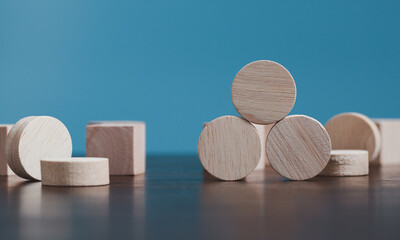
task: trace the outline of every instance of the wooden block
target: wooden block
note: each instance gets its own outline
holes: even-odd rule
[[[63,123],[55,118],[47,116],[32,116],[20,120],[11,129],[6,141],[6,155],[7,161],[11,169],[20,177],[32,180],[41,180],[40,163],[40,159],[47,157],[71,157],[72,153],[72,141],[69,132]]]
[[[92,186],[105,185],[109,184],[109,164],[107,158],[45,158],[41,160],[42,183],[43,185],[54,186]]]
[[[379,129],[382,142],[381,143],[381,149],[377,158],[374,164],[381,165],[387,165],[400,164],[400,119],[373,119]]]
[[[209,123],[203,130],[199,138],[198,145],[198,152],[200,160],[205,170],[215,177],[220,179],[229,181],[242,179],[251,173],[256,167],[260,159],[261,151],[261,147],[260,138],[255,127],[246,120],[235,116],[222,116]]]
[[[109,169],[111,175],[136,175],[145,173],[146,152],[145,145],[146,134],[144,122],[125,121],[117,121],[115,122],[101,122],[88,124],[86,128],[86,155],[89,157],[104,157],[109,159]]]
[[[254,125],[259,135],[261,143],[261,153],[260,160],[256,168],[256,170],[264,169],[265,167],[265,166],[269,165],[269,162],[267,158],[265,148],[265,144],[266,138],[269,132],[273,125],[274,124],[265,125],[255,124],[251,124]],[[203,129],[208,123],[208,122],[204,122],[203,125]]]
[[[329,134],[332,142],[332,149],[339,150],[343,149],[358,150],[365,150],[369,152],[369,161],[374,161],[378,156],[380,151],[381,143],[381,137],[378,128],[373,121],[366,116],[359,113],[342,113],[331,118],[325,125],[325,127]]]
[[[237,74],[232,85],[231,93],[233,104],[240,115],[249,121],[258,124],[272,124],[282,119],[290,112],[294,105],[296,98],[296,88],[295,83],[290,73],[281,65],[272,61],[262,60],[250,63],[241,69]]]
[[[15,174],[8,165],[7,163],[6,154],[6,147],[5,149],[6,142],[6,138],[9,132],[13,125],[9,124],[4,124],[0,125],[0,176],[6,176],[13,175]]]
[[[368,151],[362,150],[332,150],[329,162],[323,171],[318,175],[323,176],[357,176],[368,175],[369,169]]]
[[[292,180],[304,180],[312,178],[321,172],[326,166],[329,160],[331,149],[331,142],[328,134],[322,125],[316,120],[310,117],[302,115],[293,115],[284,118],[273,126],[268,135],[266,143],[266,149],[268,158],[272,167],[282,176]]]

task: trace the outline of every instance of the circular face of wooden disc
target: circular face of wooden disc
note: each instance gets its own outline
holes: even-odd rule
[[[328,163],[331,151],[331,142],[328,134],[322,125],[316,120],[310,117],[302,115],[293,115],[285,118],[274,125],[268,135],[266,142],[266,147],[267,157],[272,167],[282,176],[292,180],[304,180],[312,178],[321,172]]]
[[[296,88],[294,80],[288,70],[279,64],[272,61],[262,60],[250,63],[241,69],[237,74],[232,84],[231,95],[234,106],[241,116],[251,122],[264,125],[274,123],[280,120],[289,114],[294,105],[296,97]]]
[[[18,174],[25,178],[36,180],[41,180],[40,160],[46,157],[71,157],[72,153],[72,141],[68,130],[62,122],[55,118],[47,116],[41,116],[35,118],[24,126],[19,128],[15,141],[13,162]]]
[[[41,160],[42,184],[50,186],[92,186],[105,185],[109,184],[109,163],[108,158],[81,157],[79,158],[45,158]]]
[[[318,175],[323,176],[357,176],[368,175],[369,170],[368,151],[362,150],[332,150],[329,162],[323,171]]]
[[[224,116],[216,119],[206,125],[199,138],[198,145],[198,152],[200,160],[204,168],[212,175],[223,180],[238,180],[244,178],[255,169],[260,159],[261,149],[261,145],[259,136],[254,126],[244,119],[234,116]]]
[[[358,113],[345,113],[334,116],[324,125],[329,134],[332,142],[332,149],[352,149],[367,150],[369,153],[369,161],[375,160],[378,156],[380,151],[381,143],[381,138],[379,130],[375,123],[370,119],[366,116]]]

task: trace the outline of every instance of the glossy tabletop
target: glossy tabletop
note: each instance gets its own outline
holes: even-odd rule
[[[29,182],[15,176],[0,178],[0,239],[127,239],[131,238],[164,239],[323,239],[400,239],[400,166],[372,168],[369,176],[359,177],[317,177],[308,181],[289,181],[280,177],[271,168],[254,172],[243,181],[233,182],[224,182],[216,180],[204,173],[197,156],[150,156],[147,160],[147,174],[133,177],[126,176],[112,177],[110,186],[92,187],[45,187],[39,182]]]

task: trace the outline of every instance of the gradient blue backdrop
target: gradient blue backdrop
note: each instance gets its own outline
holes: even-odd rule
[[[202,122],[211,120],[221,115],[236,114],[230,99],[231,82],[238,70],[253,60],[268,59],[279,62],[291,72],[296,81],[298,92],[296,104],[292,112],[307,114],[323,122],[336,113],[347,111],[358,111],[373,117],[400,117],[399,91],[400,83],[400,1],[394,1],[216,1],[169,0],[165,1],[71,1],[31,1],[6,1],[0,0],[0,122],[11,123],[27,115],[52,115],[63,121],[71,131],[75,152],[85,152],[85,124],[91,120],[144,120],[147,124],[148,153],[195,153]]]

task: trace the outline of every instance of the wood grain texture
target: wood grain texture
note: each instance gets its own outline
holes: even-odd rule
[[[329,160],[331,149],[331,142],[328,134],[322,125],[316,120],[310,117],[302,115],[292,115],[285,118],[274,125],[270,131],[266,143],[266,149],[268,158],[272,167],[283,177],[293,180],[304,180],[309,179],[319,174],[326,166]]]
[[[254,124],[252,122],[252,124],[256,129],[259,135],[261,143],[261,153],[260,160],[256,168],[256,170],[260,170],[265,168],[265,167],[269,165],[269,162],[267,158],[265,148],[265,144],[266,138],[269,132],[273,125],[273,124],[266,125]],[[208,123],[208,122],[204,122],[203,125],[203,129]]]
[[[104,157],[109,159],[109,169],[111,175],[136,175],[145,173],[146,157],[146,127],[144,122],[132,121],[113,121],[105,122],[89,123],[86,128],[86,155],[89,157]]]
[[[21,177],[32,180],[41,180],[40,163],[40,159],[47,157],[71,157],[72,153],[72,141],[68,130],[62,122],[55,118],[47,116],[31,116],[23,119],[17,122],[11,130],[6,142],[6,148],[7,160],[14,173]]]
[[[198,143],[198,154],[203,167],[212,175],[217,178],[230,181],[242,179],[251,173],[256,167],[260,159],[261,147],[260,138],[255,127],[246,120],[235,116],[222,116],[207,124],[200,135]]]
[[[332,149],[340,149],[361,150],[365,150],[369,152],[369,161],[374,161],[378,156],[380,151],[381,145],[381,137],[378,128],[373,121],[366,116],[362,114],[358,113],[342,113],[331,118],[325,125],[325,127],[329,134],[332,142]]]
[[[244,118],[253,123],[260,124],[271,124],[276,122],[287,116],[293,107],[296,99],[296,85],[290,73],[281,65],[272,61],[262,60],[250,63],[241,69],[237,74],[232,84],[231,95],[234,106],[240,115]]]
[[[381,148],[379,154],[377,158],[373,163],[375,165],[387,165],[400,164],[400,119],[373,119],[379,129],[382,142],[381,143]]]
[[[7,136],[13,125],[11,124],[3,124],[1,125],[0,126],[0,176],[6,176],[13,175],[15,174],[8,165],[7,161],[6,150],[6,142]]]
[[[107,158],[83,158],[45,158],[41,160],[42,184],[50,186],[88,186],[109,185],[109,166]]]
[[[369,171],[369,166],[368,151],[362,150],[332,150],[329,162],[323,171],[318,175],[323,176],[359,176],[368,175]]]

